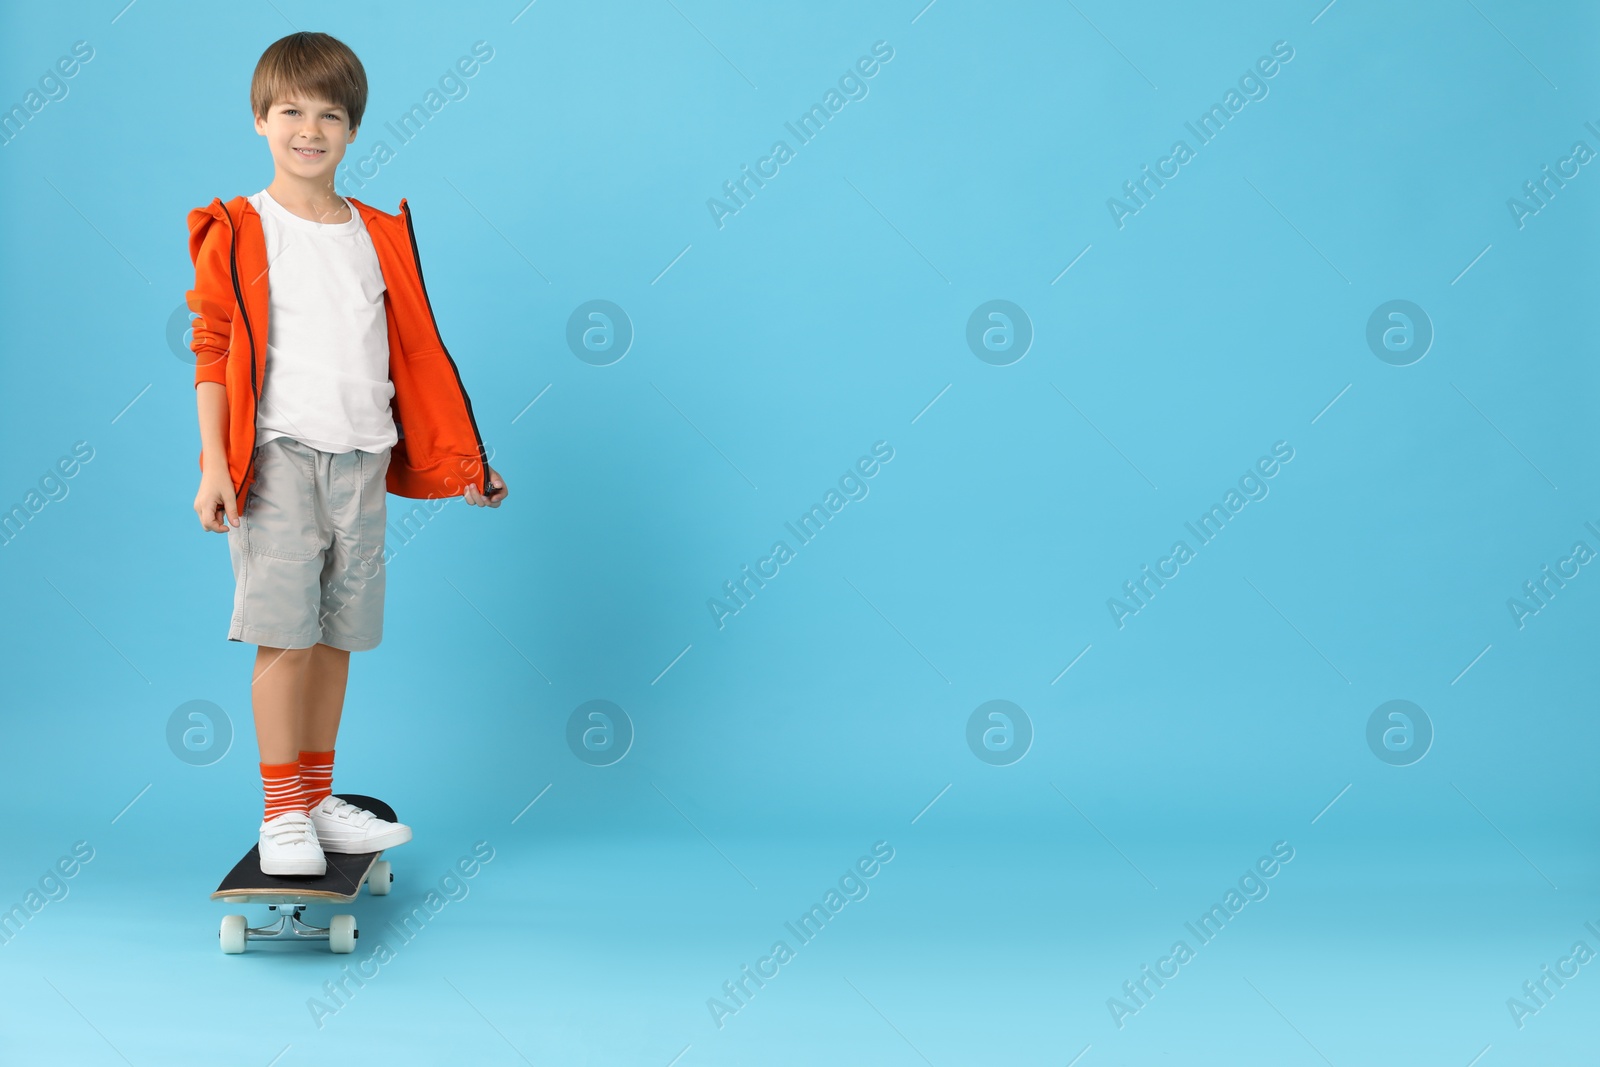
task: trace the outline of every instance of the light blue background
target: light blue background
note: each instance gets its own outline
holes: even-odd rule
[[[6,761],[0,906],[10,907],[79,839],[96,855],[0,952],[0,1062],[311,1064],[388,1049],[394,1062],[555,1063],[1553,1064],[1591,1055],[1600,978],[1589,965],[1519,1030],[1505,1002],[1600,924],[1591,566],[1519,630],[1506,602],[1600,523],[1593,447],[1596,190],[1589,165],[1519,230],[1506,202],[1600,125],[1587,5],[1474,0],[1404,4],[737,3],[539,3],[315,6],[8,6],[0,36],[0,104],[11,105],[78,39],[95,55],[0,153],[0,317],[5,325],[0,504],[9,509],[80,439],[95,456],[0,552]],[[365,935],[355,957],[256,945],[242,958],[217,953],[212,886],[249,843],[261,810],[248,692],[252,648],[225,641],[233,585],[224,542],[197,529],[193,371],[165,340],[192,276],[184,220],[191,207],[261,189],[273,174],[247,109],[249,74],[264,47],[295,28],[332,32],[360,54],[373,88],[353,161],[480,39],[495,56],[356,196],[386,211],[411,204],[431,298],[511,497],[493,513],[452,502],[391,559],[385,641],[354,659],[335,788],[383,795],[415,829],[389,898],[355,905]],[[1295,449],[1270,486],[1121,630],[1105,605],[1279,440]],[[880,839],[896,858],[722,1030],[705,1005]],[[1295,860],[1121,1030],[1106,1005],[1278,840]],[[705,205],[881,39],[895,57],[739,214],[717,229]],[[721,630],[706,604],[881,439],[895,458]],[[320,1030],[306,1005],[479,840],[496,858]],[[1295,56],[1123,229],[1105,206],[1280,39]],[[587,699],[614,700],[637,732],[621,762],[593,768],[567,748],[567,717]],[[1010,767],[986,765],[966,746],[967,717],[991,699],[1015,701],[1032,721],[1033,747]],[[592,298],[622,306],[637,334],[625,359],[596,368],[566,347],[567,317]],[[1419,763],[1388,766],[1366,746],[1367,717],[1391,698],[1421,705],[1437,735]],[[1395,298],[1421,305],[1437,333],[1425,359],[1396,368],[1366,346],[1368,316]],[[967,317],[993,298],[1022,306],[1036,335],[1020,362],[993,367],[966,347]],[[196,768],[168,750],[167,719],[191,699],[217,704],[235,732],[225,757]]]

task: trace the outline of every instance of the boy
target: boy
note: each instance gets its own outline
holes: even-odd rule
[[[463,496],[470,505],[498,507],[509,491],[488,462],[468,398],[431,314],[406,201],[395,216],[336,194],[335,173],[361,122],[367,96],[365,70],[350,48],[327,34],[299,32],[271,44],[257,63],[250,90],[256,130],[266,139],[276,168],[272,183],[258,194],[197,208],[187,216],[196,287],[190,291],[202,473],[194,508],[204,529],[228,534],[236,587],[229,639],[257,644],[251,690],[266,808],[259,830],[261,870],[270,875],[321,875],[327,853],[373,852],[410,841],[412,830],[331,796],[332,765],[351,652],[374,648],[381,640],[387,491],[413,498]]]

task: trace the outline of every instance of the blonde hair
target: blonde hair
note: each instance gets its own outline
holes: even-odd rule
[[[274,103],[298,92],[313,95],[346,109],[352,130],[360,125],[367,101],[368,89],[364,68],[355,53],[341,41],[325,33],[302,31],[286,36],[272,43],[261,56],[253,74],[250,92],[252,111],[257,118],[263,118]]]

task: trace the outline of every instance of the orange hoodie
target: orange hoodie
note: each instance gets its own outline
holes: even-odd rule
[[[420,498],[459,496],[470,483],[486,492],[488,460],[459,371],[443,343],[425,290],[409,208],[402,197],[399,214],[389,214],[346,196],[361,216],[376,252],[384,282],[391,379],[395,388],[390,407],[400,436],[391,453],[386,490],[400,496]],[[268,263],[260,215],[243,195],[224,204],[219,198],[188,213],[190,255],[196,270],[195,288],[186,292],[186,304],[193,313],[191,349],[197,356],[195,382],[220,382],[227,391],[227,417],[223,435],[227,462],[239,508],[243,510],[255,474],[256,406],[265,383],[268,328]]]

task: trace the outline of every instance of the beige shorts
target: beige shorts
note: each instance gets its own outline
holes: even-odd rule
[[[285,649],[307,648],[319,643],[350,651],[372,650],[381,641],[386,569],[383,562],[386,515],[386,475],[391,451],[327,453],[288,437],[277,437],[256,447],[254,480],[239,524],[228,533],[236,590],[228,639]]]

